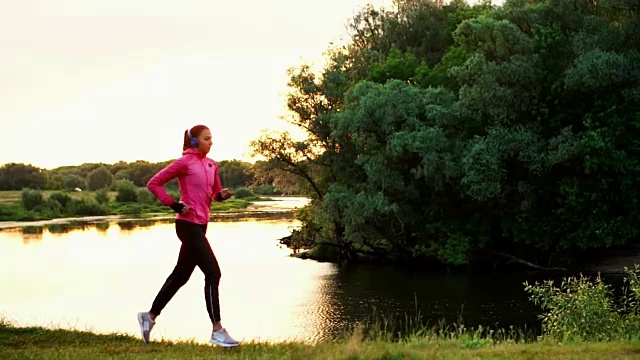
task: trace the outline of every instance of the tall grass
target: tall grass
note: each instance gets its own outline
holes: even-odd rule
[[[536,333],[530,329],[519,329],[512,327],[507,329],[482,326],[474,327],[466,327],[461,317],[456,323],[448,323],[443,320],[431,325],[426,322],[418,311],[415,316],[405,315],[400,318],[386,315],[385,316],[374,314],[368,319],[354,325],[336,338],[340,341],[381,342],[390,343],[409,343],[418,341],[437,342],[455,342],[464,348],[475,349],[502,344],[517,344],[532,343],[539,340]]]

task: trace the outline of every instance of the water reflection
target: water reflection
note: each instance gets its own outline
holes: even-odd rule
[[[22,233],[23,243],[26,244],[39,241],[42,239],[44,228],[40,226],[30,226],[22,229]]]
[[[52,224],[46,225],[47,230],[51,232],[52,233],[66,233],[70,231],[75,228],[80,229],[84,229],[84,226],[80,225],[75,226],[69,223],[61,223],[59,224]]]
[[[33,225],[9,227],[4,228],[0,227],[0,231],[8,232],[13,231],[17,231],[21,232],[26,242],[42,239],[44,233],[47,231],[54,234],[62,234],[77,230],[82,230],[95,228],[100,231],[107,231],[111,225],[115,224],[123,231],[129,231],[139,228],[149,227],[160,224],[174,224],[174,217],[152,217],[145,218],[118,219],[99,221],[65,221],[49,223],[44,225]],[[232,212],[216,214],[211,220],[213,222],[237,222],[274,219],[283,220],[293,220],[295,215],[291,212],[284,212],[280,213],[256,211],[247,213],[241,212]]]
[[[137,220],[130,220],[118,221],[117,224],[121,230],[132,230],[136,228],[143,228],[152,226],[159,223],[169,223],[169,221],[163,222],[161,220],[147,219],[139,219]],[[174,220],[170,220],[171,222]]]
[[[384,267],[360,266],[340,270],[337,275],[337,287],[344,290],[343,298],[339,300],[349,315],[357,318],[373,318],[375,314],[402,321],[407,317],[411,319],[421,319],[422,325],[435,326],[443,320],[446,324],[463,323],[468,327],[489,326],[497,328],[507,328],[511,326],[539,331],[539,325],[537,320],[538,310],[527,298],[522,283],[526,278],[530,281],[543,278],[540,274],[523,272],[515,273],[498,273],[494,272],[463,274],[449,274],[415,270]]]
[[[65,233],[54,232],[46,227],[26,232],[16,229],[0,231],[0,314],[20,325],[61,326],[104,332],[124,332],[137,335],[136,312],[148,309],[153,298],[175,264],[180,244],[176,237],[173,224],[142,222],[138,223],[119,223],[115,226],[87,226],[83,229],[72,229]],[[288,234],[290,226],[298,226],[295,221],[246,221],[211,223],[208,233],[223,273],[221,284],[221,303],[224,323],[238,338],[277,341],[296,339],[312,341],[327,338],[331,333],[331,325],[326,325],[338,307],[333,301],[335,266],[291,258],[288,250],[278,246],[277,239]],[[203,275],[195,271],[190,282],[182,288],[165,310],[154,331],[155,338],[207,340],[210,328],[202,295]],[[32,241],[30,236],[37,236],[37,241]]]
[[[376,313],[387,317],[422,316],[426,323],[433,324],[443,319],[451,323],[463,318],[466,325],[525,326],[537,327],[536,310],[526,298],[522,284],[525,279],[532,281],[541,275],[522,273],[444,274],[380,267],[362,266],[340,269],[332,264],[292,258],[288,249],[279,246],[278,240],[300,224],[293,220],[211,222],[207,233],[222,268],[220,291],[223,322],[235,337],[247,340],[281,341],[295,339],[309,341],[328,339],[358,322],[371,318]],[[111,222],[67,228],[46,226],[27,230],[16,229],[0,231],[0,315],[20,325],[61,326],[103,332],[123,332],[138,336],[136,313],[148,309],[155,295],[174,266],[180,245],[171,220],[154,221],[140,218],[135,221]],[[207,342],[210,329],[202,293],[204,276],[198,270],[165,309],[154,330],[153,338],[184,339]]]
[[[95,223],[96,229],[99,231],[106,231],[110,227],[110,223],[107,221],[103,221],[105,222],[99,222]]]
[[[82,230],[95,229],[101,232],[106,232],[110,226],[114,224],[124,231],[129,231],[138,228],[150,227],[159,224],[169,224],[174,222],[173,218],[152,218],[148,219],[131,219],[107,221],[87,222],[76,221],[53,223],[44,225],[28,226],[20,228],[15,228],[0,230],[6,233],[11,232],[20,232],[23,236],[24,243],[36,242],[42,240],[45,233],[56,234],[64,234],[73,231]]]

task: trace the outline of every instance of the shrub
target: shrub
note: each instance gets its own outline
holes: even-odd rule
[[[242,187],[238,188],[233,192],[234,196],[235,197],[239,199],[249,197],[254,195],[252,191],[245,187]]]
[[[118,214],[129,214],[127,215],[141,214],[143,211],[143,205],[135,203],[131,204],[127,204],[118,208],[117,211]]]
[[[109,192],[108,188],[102,188],[96,191],[94,196],[96,201],[100,204],[108,204],[109,200],[110,200],[109,196]]]
[[[21,221],[28,220],[27,217],[33,217],[33,215],[28,211],[19,203],[1,204],[0,202],[0,221]]]
[[[26,210],[34,210],[37,206],[42,204],[44,200],[43,199],[42,191],[38,190],[28,189],[30,188],[24,188],[21,194],[22,204]]]
[[[46,200],[35,208],[34,207],[34,211],[38,212],[42,217],[51,218],[59,217],[63,211],[63,206],[57,200],[50,198]]]
[[[68,194],[61,192],[53,192],[49,197],[49,199],[57,201],[62,207],[65,207],[67,203],[71,198]]]
[[[91,216],[106,215],[109,213],[109,209],[105,205],[99,204],[96,200],[92,199],[72,199],[66,204],[65,210],[68,214],[73,215]]]
[[[266,185],[258,185],[250,187],[251,190],[254,194],[259,195],[280,195],[283,193],[277,190],[276,190],[274,186],[265,184]]]
[[[531,294],[530,299],[545,311],[540,317],[542,319],[543,335],[558,341],[600,341],[625,340],[637,335],[640,328],[640,283],[638,275],[640,271],[637,265],[634,270],[625,269],[626,274],[625,281],[627,285],[623,290],[622,297],[619,302],[614,302],[610,286],[605,284],[599,276],[592,280],[581,275],[577,277],[570,277],[563,280],[559,287],[555,287],[552,281],[546,281],[540,284],[529,285],[525,282],[525,290]]]
[[[154,195],[146,188],[138,188],[137,191],[137,201],[141,203],[148,204],[155,204],[158,202]]]
[[[169,188],[168,193],[175,201],[179,201],[181,196],[179,189],[170,189]]]
[[[103,188],[109,188],[112,184],[114,180],[114,177],[105,166],[101,166],[91,171],[87,176],[87,183],[89,190],[97,190]]]
[[[114,175],[114,179],[116,182],[122,180],[130,180],[129,170],[120,170]]]
[[[130,180],[118,180],[116,183],[116,192],[117,190],[116,200],[119,202],[137,202],[137,188],[134,183]]]
[[[82,189],[86,189],[87,185],[85,179],[84,179],[78,175],[74,174],[69,174],[64,177],[62,181],[63,187],[68,190],[73,190],[77,188]]]

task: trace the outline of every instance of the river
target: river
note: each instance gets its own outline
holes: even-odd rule
[[[387,319],[421,318],[424,323],[435,325],[443,319],[449,325],[462,319],[466,326],[485,326],[539,329],[538,310],[527,298],[522,281],[542,280],[545,276],[532,272],[493,272],[452,274],[364,265],[341,268],[336,265],[291,257],[289,250],[279,245],[278,240],[300,224],[292,218],[249,218],[210,222],[207,234],[222,269],[220,288],[223,324],[234,337],[244,340],[279,342],[293,340],[315,342],[334,338],[353,325],[379,315]],[[102,219],[97,222],[83,223],[72,227],[44,226],[33,229],[9,227],[0,231],[0,317],[18,326],[33,325],[88,330],[100,333],[122,333],[138,335],[136,312],[148,310],[155,295],[174,266],[180,245],[171,221],[135,221],[118,219]],[[160,316],[152,334],[153,339],[207,341],[210,331],[203,294],[203,275],[196,269],[189,282],[179,291]],[[292,205],[277,201],[268,205],[272,212],[287,209]]]

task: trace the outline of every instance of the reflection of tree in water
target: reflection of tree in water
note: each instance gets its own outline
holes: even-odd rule
[[[176,221],[175,220],[174,218],[165,218],[161,219],[157,219],[157,223],[160,224],[172,224]]]
[[[136,220],[136,225],[139,227],[150,227],[157,224],[158,221],[154,219],[147,219],[143,220]]]
[[[65,233],[69,232],[73,229],[72,228],[71,224],[65,223],[59,223],[55,224],[50,224],[46,226],[49,232],[54,233]]]
[[[42,234],[43,232],[43,227],[41,226],[27,226],[22,228],[22,233],[25,234]]]
[[[21,228],[22,232],[23,244],[27,244],[31,242],[37,242],[42,240],[44,228],[41,226],[28,226]]]
[[[65,222],[56,222],[43,225],[30,225],[14,228],[22,233],[24,238],[28,238],[31,240],[39,240],[41,239],[45,229],[52,234],[64,234],[76,230],[82,231],[94,228],[101,232],[105,232],[115,222],[121,229],[126,231],[141,228],[150,227],[159,224],[172,223],[176,220],[172,218],[148,219],[142,219],[129,219],[117,221],[110,220],[100,221],[81,221],[76,220]]]
[[[96,229],[101,232],[105,232],[110,226],[110,223],[108,222],[96,222],[95,225]]]
[[[91,226],[91,225],[83,222],[73,221],[66,223],[59,223],[47,224],[46,227],[49,232],[53,234],[60,234],[67,233],[74,230],[84,230]]]
[[[117,223],[121,230],[129,231],[139,227],[142,228],[146,227],[150,227],[159,223],[160,222],[166,222],[165,220],[151,219],[136,219],[132,220],[118,221]],[[174,220],[168,220],[171,222]]]
[[[475,328],[479,326],[506,329],[511,326],[520,329],[539,332],[538,310],[527,298],[522,282],[529,276],[525,273],[507,274],[494,273],[486,274],[451,274],[377,266],[360,265],[341,269],[336,275],[337,288],[343,291],[336,293],[338,303],[343,309],[342,313],[353,322],[375,323],[388,322],[388,329],[398,332],[410,331],[413,326],[421,327],[452,326],[459,324]]]
[[[135,227],[135,225],[133,221],[121,221],[117,223],[117,224],[121,230],[130,231],[128,230],[133,230]]]

